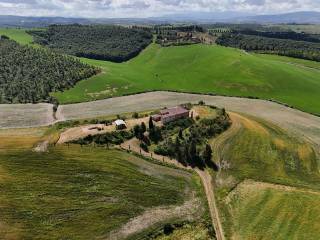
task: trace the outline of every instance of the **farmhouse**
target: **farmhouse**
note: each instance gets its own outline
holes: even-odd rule
[[[168,109],[164,109],[160,111],[160,114],[156,115],[155,115],[152,117],[154,121],[160,121],[164,124],[177,120],[183,118],[188,118],[189,116],[189,110],[188,110],[181,106],[177,106],[177,107],[170,108]]]
[[[115,121],[115,125],[117,130],[122,130],[127,128],[126,125],[125,121],[120,119]]]

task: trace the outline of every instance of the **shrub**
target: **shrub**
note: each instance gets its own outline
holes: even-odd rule
[[[140,148],[144,150],[145,152],[149,152],[148,146],[143,142],[140,143]]]

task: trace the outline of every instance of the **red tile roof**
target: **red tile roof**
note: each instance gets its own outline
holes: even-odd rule
[[[160,114],[163,115],[177,115],[186,113],[190,113],[188,112],[190,111],[180,106],[176,106],[178,107],[168,108],[170,109],[164,109],[160,111]]]

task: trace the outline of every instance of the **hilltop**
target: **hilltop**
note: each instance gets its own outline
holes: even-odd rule
[[[213,45],[198,45],[163,48],[153,43],[137,57],[127,62],[120,64],[86,59],[82,59],[83,62],[102,68],[103,73],[81,82],[71,89],[64,92],[52,94],[63,104],[70,103],[88,101],[152,90],[166,90],[249,97],[257,97],[265,99],[273,99],[288,104],[305,111],[320,114],[319,96],[320,86],[320,63],[284,57],[248,53],[240,50]]]

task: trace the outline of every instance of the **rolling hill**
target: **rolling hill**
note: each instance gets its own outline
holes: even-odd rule
[[[162,48],[158,45],[152,44],[137,57],[127,62],[121,64],[85,59],[81,59],[86,63],[102,68],[103,73],[84,81],[79,82],[75,87],[64,92],[52,93],[62,104],[69,103],[88,101],[152,90],[166,90],[218,94],[247,97],[251,96],[266,99],[273,99],[288,104],[305,111],[320,114],[320,63],[283,57],[254,54],[250,54],[236,49],[217,46],[199,45]]]
[[[232,113],[230,113],[233,124],[230,130],[212,142],[215,154],[215,159],[220,162],[221,170],[215,177],[216,192],[224,228],[227,239],[268,239],[272,238],[279,239],[318,239],[319,229],[316,223],[319,221],[319,214],[318,205],[320,193],[319,188],[320,177],[319,172],[318,157],[312,145],[301,138],[293,135],[268,122],[253,117]]]

